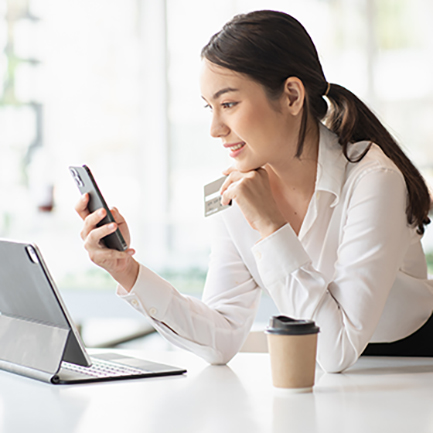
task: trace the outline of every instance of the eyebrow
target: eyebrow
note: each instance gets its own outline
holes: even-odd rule
[[[229,92],[235,92],[240,90],[234,88],[228,87],[226,87],[216,92],[213,96],[213,98],[214,100],[219,98],[222,95]]]

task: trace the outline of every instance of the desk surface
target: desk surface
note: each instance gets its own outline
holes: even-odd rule
[[[183,377],[169,377],[78,385],[56,386],[0,371],[0,433],[20,433],[34,431],[48,433],[128,432],[165,433],[171,432],[204,433],[307,432],[334,433],[433,432],[433,358],[384,358],[364,357],[343,374],[325,374],[318,369],[316,385],[313,393],[282,396],[275,392],[271,384],[268,354],[239,354],[226,366],[209,366],[202,360],[186,352],[174,351],[154,354],[134,352],[135,356],[186,367],[189,373]]]

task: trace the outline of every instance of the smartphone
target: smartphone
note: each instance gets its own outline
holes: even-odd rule
[[[92,213],[100,208],[104,208],[106,211],[106,216],[97,225],[98,227],[115,221],[115,220],[106,203],[89,168],[85,165],[81,166],[71,166],[69,169],[79,189],[82,194],[89,193],[88,211]],[[101,239],[107,248],[123,251],[127,249],[127,245],[119,229]]]

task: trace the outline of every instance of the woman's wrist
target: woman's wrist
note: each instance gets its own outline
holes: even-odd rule
[[[277,231],[287,223],[284,219],[280,219],[282,220],[274,221],[270,221],[266,224],[263,224],[258,230],[261,236],[261,239],[264,239]]]
[[[114,273],[111,274],[114,279],[128,292],[130,292],[136,282],[139,272],[140,265],[135,259],[131,257],[126,268],[120,272]]]

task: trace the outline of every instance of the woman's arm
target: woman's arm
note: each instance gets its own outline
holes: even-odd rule
[[[76,205],[76,210],[84,221],[81,236],[89,256],[94,263],[108,271],[119,284],[118,293],[136,309],[151,318],[156,329],[170,341],[199,355],[211,363],[223,364],[227,362],[238,352],[249,332],[255,317],[261,293],[242,261],[223,224],[215,215],[212,220],[215,224],[212,243],[212,251],[208,276],[204,290],[202,301],[193,297],[182,295],[169,283],[147,268],[138,264],[131,256],[136,252],[129,248],[124,252],[108,249],[100,242],[101,238],[114,231],[118,225],[129,247],[130,239],[128,227],[124,219],[116,209],[111,210],[117,224],[97,227],[97,223],[105,216],[105,212],[100,210],[90,214],[87,209],[88,195],[84,194]]]
[[[287,225],[260,242],[253,248],[261,277],[281,313],[297,318],[313,318],[321,328],[318,349],[318,362],[326,371],[339,372],[352,365],[358,358],[374,333],[408,244],[411,231],[406,222],[406,188],[400,172],[393,170],[380,168],[363,173],[345,194],[346,202],[338,204],[344,207],[338,232],[330,232],[330,236],[338,236],[338,248],[333,279],[329,282],[323,274],[314,268],[310,259],[291,227]]]
[[[142,265],[135,285],[129,293],[119,288],[117,293],[143,314],[151,318],[156,329],[168,340],[178,346],[191,351],[213,364],[225,364],[239,351],[249,332],[254,321],[260,299],[261,291],[245,266],[230,238],[221,219],[216,215],[212,217],[213,228],[212,249],[208,273],[204,290],[202,300],[181,294],[169,283]]]

